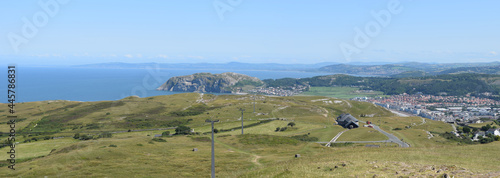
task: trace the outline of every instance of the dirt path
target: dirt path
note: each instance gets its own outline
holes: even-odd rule
[[[262,164],[257,161],[261,158],[262,158],[261,156],[254,154],[252,154],[252,153],[241,150],[235,147],[233,147],[217,140],[218,139],[215,139],[215,143],[223,145],[224,147],[228,148],[233,151],[235,151],[239,153],[250,155],[254,157],[251,161],[253,163],[257,165],[257,166],[261,166]]]
[[[257,165],[260,165],[258,166],[262,165],[262,164],[258,162],[258,159],[262,158],[260,157],[262,156],[254,155],[253,154],[254,158],[254,159],[251,161]]]
[[[352,109],[352,105],[346,100],[341,100],[347,103],[350,109],[351,107]]]

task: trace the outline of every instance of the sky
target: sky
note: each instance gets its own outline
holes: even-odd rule
[[[325,0],[272,0],[114,0],[28,0],[24,1],[0,0],[0,63],[5,64],[13,63],[31,65],[70,65],[112,62],[143,63],[147,62],[170,63],[197,63],[201,62],[218,63],[235,62],[258,63],[308,63],[334,62],[345,63],[370,62],[405,62],[410,61],[434,63],[465,62],[481,62],[500,61],[500,0],[471,1],[461,0],[352,0],[347,1]]]

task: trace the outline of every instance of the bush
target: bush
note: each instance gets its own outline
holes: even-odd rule
[[[455,136],[456,135],[448,132],[446,132],[442,134],[439,135],[449,140],[456,141],[460,143],[469,144],[474,144],[474,143],[471,139],[466,137],[467,138],[462,138]]]
[[[190,134],[191,128],[186,126],[180,125],[182,126],[178,126],[176,129],[175,128],[176,134],[181,135],[181,134],[184,135]]]
[[[112,144],[107,147],[117,147],[117,145]]]
[[[287,129],[287,127],[283,127],[279,130],[282,131],[286,131]]]
[[[470,133],[471,131],[470,127],[466,126],[464,126],[463,129],[463,133]]]
[[[296,125],[294,122],[290,122],[291,123],[287,123],[289,124],[287,125],[292,127]]]
[[[153,138],[152,141],[161,142],[167,142],[167,141],[161,138]]]
[[[392,129],[395,130],[403,130],[400,128],[394,128],[396,129]]]
[[[277,127],[275,131],[276,132],[280,131],[280,127]]]
[[[170,136],[170,131],[164,131],[166,132],[162,132],[162,137],[165,137]]]
[[[300,135],[292,136],[291,138],[302,141],[309,142],[315,142],[319,140],[317,137],[309,137],[308,134],[303,134],[305,135]]]
[[[99,136],[99,138],[111,138],[112,137],[112,133],[108,132],[102,132]]]
[[[218,133],[220,131],[216,128],[214,128],[213,132],[216,133]]]

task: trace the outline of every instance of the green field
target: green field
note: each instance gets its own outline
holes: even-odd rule
[[[378,91],[368,92],[367,93],[361,92],[358,88],[350,87],[310,87],[309,91],[303,92],[302,95],[322,96],[339,98],[342,99],[348,99],[356,97],[371,97],[384,96],[382,92]]]
[[[358,127],[360,128],[350,130],[344,133],[339,137],[337,141],[375,141],[386,140],[389,138],[388,137],[379,132],[372,128],[364,127]]]
[[[493,127],[494,126],[496,126],[498,129],[500,126],[495,123],[492,121],[485,121],[487,122],[479,123],[470,124],[467,126],[473,127],[480,128],[489,124],[490,125]]]
[[[241,135],[240,128],[215,134],[216,176],[221,177],[370,177],[374,175],[382,177],[438,177],[446,174],[458,177],[498,177],[500,160],[496,159],[500,142],[486,144],[464,145],[443,138],[439,134],[453,130],[449,124],[428,120],[424,124],[421,117],[398,117],[384,109],[369,103],[341,100],[316,96],[276,97],[259,96],[256,107],[256,113],[251,112],[253,108],[251,97],[243,95],[203,95],[193,93],[145,98],[128,98],[121,100],[121,104],[106,105],[106,102],[51,102],[20,103],[18,108],[21,118],[28,118],[19,122],[20,132],[17,139],[20,143],[15,146],[18,159],[15,171],[8,170],[4,161],[0,161],[0,177],[194,177],[208,177],[210,173],[210,134],[202,134],[209,131],[211,127],[204,121],[209,118],[221,120],[214,127],[220,129],[229,129],[241,126],[239,108],[246,108],[244,126],[254,125],[245,129],[245,135]],[[327,142],[345,128],[333,124],[333,118],[344,112],[348,112],[357,117],[361,114],[375,114],[374,118],[358,118],[362,120],[368,120],[378,125],[384,130],[410,143],[411,148],[401,148],[393,144],[379,144],[381,148],[369,148],[362,144],[349,144],[326,147],[314,141],[300,141],[292,136],[316,138],[317,142]],[[72,139],[73,133],[88,134],[98,134],[104,131],[110,131],[161,128],[163,124],[173,120],[186,124],[200,134],[194,135],[180,135],[162,138],[167,142],[152,141],[154,134],[161,134],[165,130],[133,131],[113,134],[112,138],[99,138],[88,140]],[[350,130],[340,137],[339,141],[369,141],[384,140],[388,138],[372,129],[363,127]],[[55,130],[52,123],[40,122],[45,118],[57,118],[63,124]],[[59,131],[41,134],[33,132],[29,135],[23,134],[34,128]],[[63,136],[66,138],[22,142],[45,136]],[[0,154],[0,160],[7,160],[8,154]],[[4,123],[6,113],[2,112],[0,121]],[[435,136],[429,139],[426,131],[431,131]],[[286,131],[276,131],[277,127],[287,127]],[[0,152],[8,153],[8,147],[3,147]],[[274,120],[257,124],[265,118]],[[294,154],[300,154],[301,158],[295,158]],[[286,126],[293,121],[295,126]],[[6,135],[2,135],[2,142],[6,139]],[[175,133],[174,129],[170,129],[170,133]],[[192,151],[195,147],[199,151]]]

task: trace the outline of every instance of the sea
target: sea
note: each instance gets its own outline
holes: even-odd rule
[[[152,96],[177,94],[182,92],[158,91],[156,89],[172,77],[186,75],[203,72],[216,73],[233,72],[252,76],[261,79],[298,78],[303,78],[329,74],[325,73],[319,73],[295,71],[243,70],[219,69],[162,69],[153,67],[140,69],[89,68],[67,67],[32,67],[16,66],[16,75],[15,98],[15,103],[25,102],[55,100],[84,101],[118,100],[130,96],[148,97]],[[7,66],[0,70],[3,75],[5,84],[0,88],[0,103],[8,103],[8,85]]]

